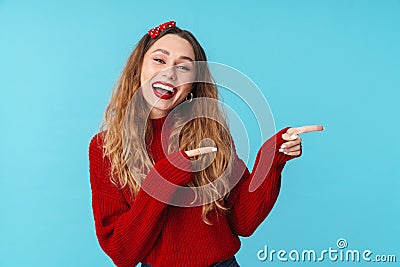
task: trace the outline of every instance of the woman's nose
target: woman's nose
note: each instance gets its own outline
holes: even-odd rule
[[[171,66],[167,68],[162,71],[162,75],[168,79],[175,80],[176,80],[177,76],[176,75],[176,71],[174,66]]]

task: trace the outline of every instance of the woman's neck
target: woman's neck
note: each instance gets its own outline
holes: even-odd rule
[[[158,110],[154,108],[153,108],[150,113],[149,116],[150,119],[157,119],[167,117],[169,113],[170,112],[162,110]]]

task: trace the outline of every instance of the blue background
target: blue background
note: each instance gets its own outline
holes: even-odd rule
[[[129,54],[139,39],[150,28],[173,18],[180,27],[191,30],[203,45],[210,60],[227,64],[245,73],[261,88],[271,107],[277,127],[323,124],[326,128],[325,132],[303,134],[303,156],[288,163],[284,171],[281,194],[271,214],[250,238],[242,238],[242,247],[236,257],[242,266],[284,266],[292,263],[258,261],[256,253],[266,245],[271,249],[299,250],[336,248],[336,239],[345,237],[351,249],[370,249],[376,254],[395,254],[400,262],[399,221],[400,188],[398,103],[400,84],[400,1],[390,0],[383,1],[349,0],[327,1],[245,1],[241,4],[215,1],[190,2],[170,1],[73,1],[0,1],[0,55],[1,173],[0,266],[114,266],[97,244],[92,216],[88,164],[88,143],[97,131],[113,85],[117,79]],[[327,260],[323,263],[294,263],[303,266],[343,266],[341,262],[332,263]],[[388,263],[377,265],[392,266]]]

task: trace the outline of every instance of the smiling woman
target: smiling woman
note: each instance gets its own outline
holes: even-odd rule
[[[139,263],[146,267],[175,266],[239,266],[234,256],[241,246],[239,236],[250,236],[269,214],[279,194],[281,173],[287,161],[301,155],[301,139],[299,133],[322,130],[322,126],[306,126],[298,128],[284,128],[264,143],[257,154],[255,164],[251,173],[236,153],[231,135],[224,115],[218,104],[218,90],[212,79],[207,64],[196,64],[207,60],[203,49],[192,34],[175,26],[175,22],[167,22],[153,29],[143,36],[129,58],[106,109],[100,132],[93,137],[89,145],[90,179],[92,194],[92,204],[97,237],[102,248],[117,266],[134,266]],[[175,206],[168,201],[177,198],[188,199],[201,204],[188,206]],[[249,186],[253,179],[262,182],[256,190],[249,192]],[[187,188],[192,194],[180,195],[178,187]],[[205,140],[213,140],[212,147],[204,147],[200,144]],[[203,167],[212,154],[211,163],[201,169],[194,168],[197,162]],[[168,151],[164,151],[164,141],[168,141]],[[194,113],[202,116],[191,118]]]

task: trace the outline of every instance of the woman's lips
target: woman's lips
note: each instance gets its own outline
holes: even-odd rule
[[[155,95],[160,98],[163,99],[169,99],[175,96],[177,90],[175,86],[169,83],[159,81],[152,83],[152,88]]]

